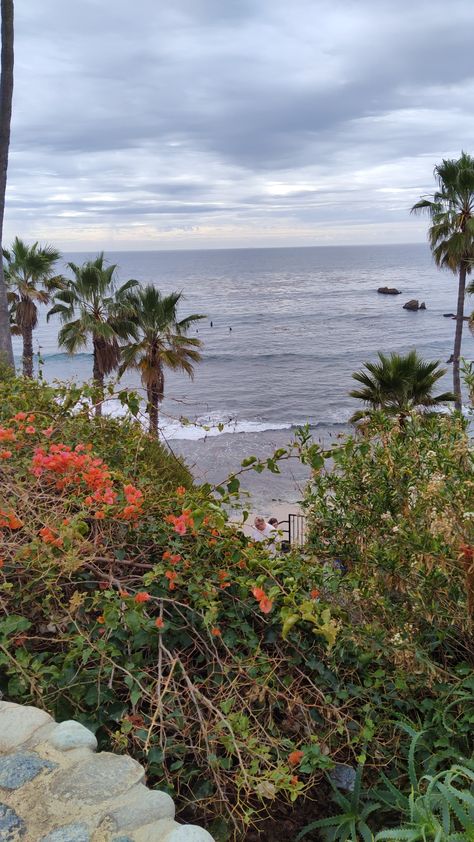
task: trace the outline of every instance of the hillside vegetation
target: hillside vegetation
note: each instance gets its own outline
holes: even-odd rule
[[[474,605],[472,456],[462,421],[449,417],[399,422],[380,416],[364,436],[339,440],[325,453],[302,432],[291,450],[313,466],[313,478],[305,501],[311,530],[308,548],[275,559],[230,526],[222,504],[239,493],[235,476],[217,490],[194,486],[185,466],[144,433],[137,421],[91,418],[85,392],[5,376],[0,385],[0,637],[0,689],[9,700],[43,706],[60,719],[75,717],[96,732],[102,748],[129,752],[147,768],[148,783],[168,790],[176,799],[181,817],[204,823],[218,840],[280,840],[338,812],[329,795],[338,763],[358,769],[356,820],[360,822],[368,794],[377,792],[377,808],[364,814],[371,833],[408,821],[406,803],[389,797],[391,785],[409,793],[412,775],[444,773],[456,762],[469,769],[474,699],[472,621]],[[282,450],[266,466],[275,471],[289,452]],[[248,458],[246,470],[264,469],[255,458]],[[461,819],[453,817],[454,831],[462,829]]]

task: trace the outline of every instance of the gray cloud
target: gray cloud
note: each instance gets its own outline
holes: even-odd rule
[[[468,148],[473,135],[472,96],[474,89],[471,40],[474,11],[470,0],[452,0],[449,15],[442,0],[394,3],[389,0],[297,0],[291,5],[280,0],[177,0],[172,4],[158,4],[152,0],[86,0],[72,4],[57,0],[24,0],[16,9],[16,80],[6,233],[35,238],[50,233],[61,243],[87,246],[117,238],[129,245],[171,246],[191,226],[190,244],[217,244],[226,237],[237,244],[273,242],[277,237],[317,243],[319,229],[339,237],[349,225],[363,225],[367,238],[421,239],[424,225],[409,218],[406,212],[417,196],[431,188],[431,173],[436,160]]]

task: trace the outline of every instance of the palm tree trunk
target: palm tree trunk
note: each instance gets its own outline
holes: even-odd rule
[[[147,390],[149,421],[149,433],[156,438],[158,435],[158,415],[159,393],[156,388],[150,387]]]
[[[14,9],[13,0],[1,0],[1,68],[0,91],[0,255],[3,235],[3,227],[8,160],[13,89],[14,42]],[[2,262],[0,258],[0,356],[7,364],[13,368],[14,364],[7,298]]]
[[[93,341],[93,379],[96,390],[96,394],[94,398],[95,404],[95,413],[97,417],[102,417],[102,405],[104,394],[104,376],[98,362],[98,358],[99,352],[95,341]]]
[[[23,376],[30,378],[33,378],[33,332],[31,327],[24,327],[22,331],[23,345]]]
[[[453,390],[456,397],[455,406],[456,410],[461,410],[462,406],[460,371],[460,365],[461,345],[464,315],[464,304],[467,268],[465,261],[462,261],[459,273],[458,298],[457,302],[456,323],[453,359]]]

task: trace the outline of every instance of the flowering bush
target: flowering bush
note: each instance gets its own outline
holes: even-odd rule
[[[186,469],[133,423],[90,418],[80,411],[81,391],[58,393],[48,387],[12,379],[0,384],[0,446],[12,453],[0,461],[0,597],[3,610],[0,621],[0,687],[11,700],[42,705],[60,719],[76,717],[97,733],[101,746],[129,752],[147,767],[148,781],[172,792],[184,817],[205,822],[218,840],[272,838],[272,820],[290,836],[327,809],[321,795],[325,774],[337,762],[356,763],[369,744],[373,777],[396,757],[401,737],[391,721],[394,715],[415,718],[422,714],[438,726],[438,740],[456,722],[458,751],[465,751],[469,690],[456,643],[461,630],[466,647],[469,629],[465,603],[465,568],[469,561],[469,533],[454,530],[456,545],[449,558],[464,559],[439,601],[435,592],[424,613],[421,593],[400,596],[375,556],[360,550],[361,535],[340,522],[350,486],[333,487],[331,507],[323,492],[329,478],[318,478],[307,501],[315,527],[312,553],[269,558],[262,544],[255,545],[228,524],[225,511],[208,487],[193,487]],[[456,616],[443,617],[441,641],[427,632],[434,607],[454,610],[453,593],[456,599]],[[301,436],[302,457],[317,466],[322,458],[317,448]],[[460,430],[451,432],[462,465],[467,456]],[[407,625],[405,603],[417,604],[419,619]],[[224,502],[235,494],[235,476],[221,491]],[[376,528],[368,513],[363,533],[366,541]],[[346,576],[332,563],[336,552],[348,569]],[[442,701],[451,697],[449,712]]]

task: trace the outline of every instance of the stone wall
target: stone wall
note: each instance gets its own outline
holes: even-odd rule
[[[164,792],[148,789],[144,784],[145,773],[141,765],[129,757],[106,752],[96,753],[97,744],[95,736],[78,722],[70,721],[58,724],[46,713],[40,709],[0,701],[0,842],[131,842],[214,842],[208,832],[194,825],[179,825],[174,820],[175,809],[171,797]]]

